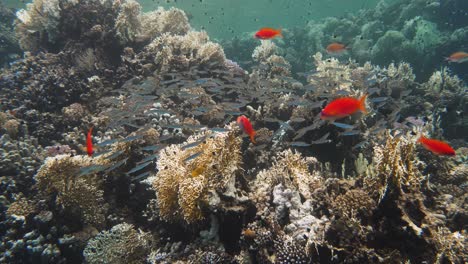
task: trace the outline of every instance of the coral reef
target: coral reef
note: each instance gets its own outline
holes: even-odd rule
[[[5,263],[421,263],[465,263],[468,259],[466,249],[468,150],[466,146],[466,85],[447,68],[435,68],[442,47],[449,48],[464,39],[464,29],[441,24],[438,12],[434,13],[435,1],[401,1],[401,5],[381,3],[373,10],[362,10],[359,16],[349,15],[310,23],[303,29],[285,29],[285,39],[263,40],[239,38],[227,45],[227,59],[222,46],[210,40],[206,31],[194,31],[185,12],[174,8],[143,12],[139,3],[133,0],[35,0],[17,14],[16,35],[26,56],[0,71],[0,262]],[[367,94],[366,113],[359,113],[331,122],[321,120],[321,109],[334,99],[346,96],[357,98]],[[457,151],[454,157],[438,156],[420,146],[417,140],[421,134],[446,141]],[[246,115],[256,131],[256,143],[251,142],[234,121],[241,115]],[[333,58],[324,53],[324,46],[333,41],[348,43],[351,49]],[[438,3],[451,10],[451,3]]]

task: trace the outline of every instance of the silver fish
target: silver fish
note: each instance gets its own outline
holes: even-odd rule
[[[143,163],[139,165],[138,165],[129,171],[128,170],[127,174],[131,174],[135,172],[139,171],[143,169],[152,163],[154,162],[152,161],[148,161],[144,163]]]
[[[295,147],[306,147],[311,146],[311,144],[301,141],[294,141],[296,142],[292,142],[291,141],[290,146]]]
[[[337,127],[344,129],[353,129],[354,127],[353,125],[345,124],[346,123],[333,122],[332,124]]]

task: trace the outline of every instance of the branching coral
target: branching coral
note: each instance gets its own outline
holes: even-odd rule
[[[333,207],[337,209],[339,214],[350,219],[352,218],[356,218],[358,215],[365,216],[371,215],[373,210],[376,208],[376,204],[369,195],[369,194],[364,191],[359,189],[350,190],[344,194],[337,196],[334,201]]]
[[[108,231],[103,231],[89,241],[83,252],[84,257],[87,263],[95,264],[100,263],[114,263],[118,264],[131,263],[131,264],[144,263],[146,257],[149,252],[150,237],[149,234],[134,229],[133,225],[124,223],[115,226]]]
[[[415,141],[405,136],[396,137],[387,132],[385,145],[376,146],[374,150],[373,162],[370,166],[374,168],[368,171],[370,174],[364,180],[367,189],[372,192],[377,192],[379,202],[384,197],[388,187],[398,191],[407,188],[418,188],[419,184],[422,179],[422,176],[418,168],[420,162],[416,156],[415,147]]]
[[[279,55],[280,49],[271,41],[262,41],[260,46],[257,46],[253,52],[252,55],[253,60],[259,64],[256,70],[254,70],[253,75],[258,74],[264,79],[274,79],[289,76],[291,75],[291,65],[285,59],[285,58]],[[277,83],[279,80],[276,80]]]
[[[240,168],[241,161],[240,150],[241,139],[235,136],[235,131],[219,134],[212,138],[208,132],[189,138],[186,144],[167,146],[161,153],[157,164],[158,172],[154,177],[149,179],[156,192],[161,218],[167,221],[177,221],[181,219],[188,223],[192,223],[204,218],[203,207],[208,205],[208,197],[210,192],[217,192],[224,193],[228,187],[235,179],[235,174]],[[197,142],[202,141],[197,146],[189,148],[184,148],[185,145]]]
[[[273,189],[276,185],[281,184],[288,188],[299,191],[300,195],[307,199],[311,198],[311,192],[320,186],[322,178],[317,170],[311,173],[309,170],[309,166],[314,167],[318,169],[318,161],[313,157],[304,158],[298,153],[294,153],[289,149],[278,154],[275,162],[272,167],[266,170],[262,170],[257,176],[253,184],[251,199],[257,204],[257,214],[261,215],[268,214]]]
[[[168,33],[176,35],[183,35],[187,33],[191,28],[186,15],[183,11],[175,8],[172,8],[166,11],[161,7],[156,10],[146,13],[141,14],[141,35],[147,38],[152,39],[164,33]]]
[[[60,17],[60,13],[59,0],[54,0],[50,1],[44,0],[36,0],[27,5],[27,9],[18,11],[17,15],[18,21],[15,29],[20,45],[23,50],[34,51],[38,49],[40,44],[38,43],[50,42],[54,42],[58,34],[57,29]]]
[[[224,52],[220,45],[209,41],[209,38],[206,32],[201,32],[191,31],[183,36],[166,33],[155,39],[152,43],[147,46],[146,51],[150,57],[154,56],[154,63],[164,72],[173,69],[187,70],[190,66],[199,65],[205,65],[210,64],[221,65],[225,65],[225,57]]]
[[[374,68],[369,62],[361,66],[350,61],[347,63],[341,63],[338,59],[334,58],[324,59],[322,53],[317,53],[313,56],[316,69],[316,73],[309,75],[307,81],[317,89],[315,94],[328,93],[337,97],[338,92],[348,94],[356,97],[362,94],[362,92],[368,87],[368,81],[374,74]]]
[[[98,226],[103,224],[105,220],[104,215],[104,210],[103,192],[100,187],[102,179],[92,174],[79,176],[81,168],[92,166],[102,166],[107,165],[110,161],[102,157],[98,158],[92,158],[85,156],[58,155],[58,156],[47,158],[43,166],[38,171],[35,177],[38,186],[40,190],[47,194],[53,193],[57,193],[56,203],[66,208],[79,207],[82,211],[84,222]]]
[[[116,19],[115,25],[115,29],[117,37],[123,45],[124,44],[129,43],[135,41],[136,37],[139,35],[141,26],[140,17],[141,6],[137,2],[133,0],[126,0],[121,4],[120,11]]]

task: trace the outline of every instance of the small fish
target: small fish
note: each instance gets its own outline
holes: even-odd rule
[[[111,160],[118,157],[124,153],[124,151],[120,150],[118,151],[117,151],[108,156],[104,157],[107,159]]]
[[[143,173],[139,175],[138,175],[131,179],[132,182],[141,180],[148,177],[150,175],[150,171],[147,171]]]
[[[96,146],[101,147],[108,146],[106,145],[111,145],[119,141],[119,139],[109,139],[111,140],[107,140],[100,143],[96,144]]]
[[[296,142],[292,142],[291,141],[290,146],[295,147],[307,147],[311,145],[311,144],[301,141],[294,141]]]
[[[255,135],[256,133],[252,126],[251,122],[250,121],[246,116],[242,115],[237,118],[237,122],[243,131],[247,134],[248,134],[252,143],[255,144]]]
[[[357,130],[352,130],[350,131],[346,131],[339,134],[342,136],[352,136],[357,135],[361,133],[361,131]]]
[[[143,163],[150,161],[152,161],[158,158],[159,158],[159,154],[154,154],[145,158],[139,162],[140,164]]]
[[[105,172],[109,172],[114,170],[119,167],[125,164],[129,158],[128,157],[116,163],[107,169]]]
[[[131,174],[135,172],[139,171],[146,167],[152,163],[153,163],[152,159],[151,161],[148,161],[138,165],[129,171],[128,170],[127,174]]]
[[[462,63],[468,61],[468,53],[460,51],[461,52],[456,52],[452,54],[448,57],[445,58],[446,61],[451,62]]]
[[[97,173],[103,171],[108,168],[108,166],[102,165],[91,165],[86,167],[80,168],[80,172],[79,172],[78,176],[80,176]]]
[[[143,138],[143,135],[134,135],[136,136],[132,136],[122,139],[121,142],[128,142],[133,141],[138,139]]]
[[[343,53],[347,50],[349,49],[346,45],[336,42],[332,42],[334,43],[329,44],[326,48],[327,53],[332,54],[339,54]]]
[[[367,90],[367,94],[370,95],[371,95],[380,91],[380,88],[370,88]]]
[[[212,128],[208,128],[209,131],[217,133],[222,133],[227,132],[230,130],[226,128],[214,127]]]
[[[400,93],[402,94],[399,94],[403,97],[408,96],[410,93],[411,95],[412,90],[406,90]]]
[[[90,156],[91,157],[94,153],[93,145],[92,140],[92,133],[93,127],[91,127],[88,132],[86,141],[87,147],[87,152],[88,156]]]
[[[366,114],[367,112],[365,105],[367,94],[358,99],[350,97],[345,97],[336,99],[329,103],[321,112],[320,118],[324,120],[333,120],[340,119],[347,116],[351,115],[358,111],[360,111]]]
[[[388,98],[389,97],[375,97],[377,98],[373,98],[369,100],[374,103],[378,103],[386,101]]]
[[[353,125],[345,124],[346,123],[333,122],[332,124],[337,127],[344,129],[353,129],[354,127]]]
[[[368,144],[368,141],[366,140],[364,140],[352,147],[352,150],[354,150],[362,147]]]
[[[452,156],[456,155],[454,150],[450,145],[445,142],[438,140],[434,139],[430,139],[423,136],[421,136],[418,140],[418,142],[422,144],[425,148],[438,155],[445,155]]]
[[[293,123],[301,123],[306,121],[306,119],[301,117],[294,117],[296,118],[292,118],[289,120]]]
[[[154,145],[152,146],[147,146],[142,148],[143,151],[157,151],[161,149],[162,149],[163,146],[159,145]]]
[[[201,151],[196,153],[192,155],[191,155],[185,159],[184,158],[184,162],[187,162],[196,158],[202,154],[203,152]]]
[[[195,147],[199,145],[204,142],[204,141],[206,138],[206,136],[203,137],[199,140],[185,145],[180,148],[183,150],[190,148]]]
[[[330,134],[329,132],[327,133],[323,136],[317,140],[311,142],[311,144],[322,144],[329,143],[332,141],[326,138],[330,137],[329,136]]]
[[[255,38],[264,39],[272,39],[276,37],[283,37],[282,32],[282,30],[280,29],[267,28],[265,27],[266,28],[262,28],[257,32],[256,32],[254,36]]]

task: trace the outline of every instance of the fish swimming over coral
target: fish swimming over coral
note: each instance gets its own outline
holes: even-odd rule
[[[454,150],[450,145],[445,142],[439,140],[426,138],[425,136],[421,136],[418,140],[418,142],[422,144],[425,148],[429,150],[435,154],[440,155],[454,156],[455,155],[455,151]]]
[[[87,145],[87,152],[88,156],[90,156],[91,157],[94,153],[93,145],[92,140],[92,135],[93,127],[91,127],[88,132],[87,135],[86,143]]]
[[[255,38],[264,39],[272,39],[276,37],[283,37],[282,32],[282,30],[280,29],[269,28],[265,27],[266,28],[261,28],[254,36]]]
[[[364,112],[362,113],[367,113],[365,103],[367,96],[367,94],[358,99],[350,97],[345,97],[336,99],[329,103],[322,111],[320,117],[323,120],[333,120],[340,119],[353,114],[359,111]]]
[[[452,54],[448,57],[445,58],[446,61],[451,62],[462,63],[468,61],[468,53],[460,51]]]
[[[250,121],[246,116],[242,115],[237,118],[237,122],[244,132],[249,135],[251,141],[254,145],[256,143],[255,140],[256,131],[254,130],[252,125]]]
[[[332,42],[334,43],[330,43],[326,48],[327,53],[330,54],[341,54],[348,50],[349,48],[344,44],[336,42]]]

